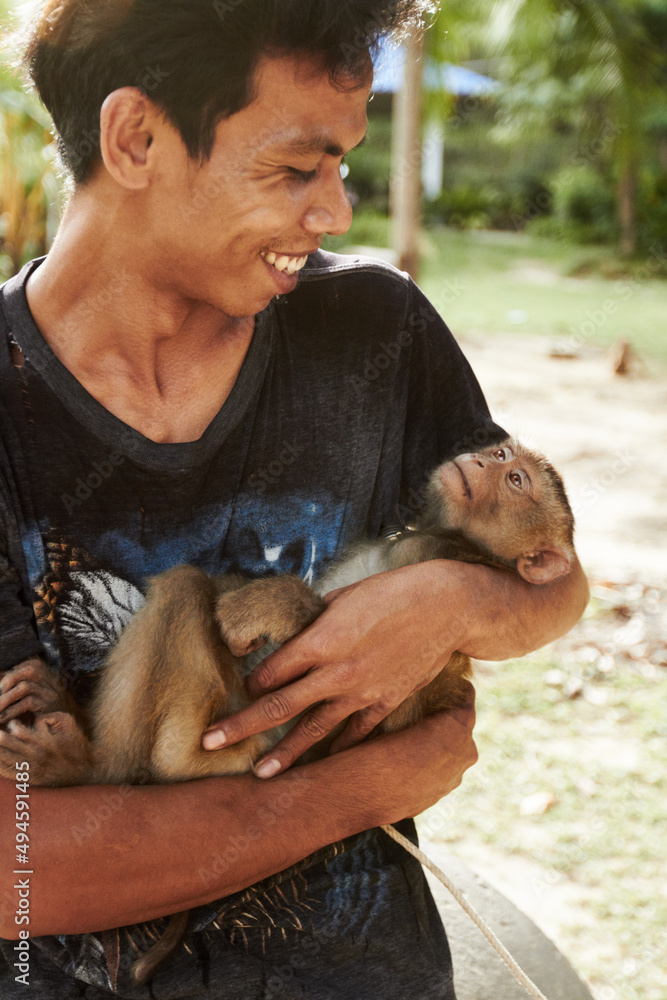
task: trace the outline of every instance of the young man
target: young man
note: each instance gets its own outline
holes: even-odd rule
[[[350,537],[377,533],[415,507],[430,467],[466,443],[479,446],[500,437],[472,373],[434,309],[405,276],[378,263],[318,253],[323,235],[347,231],[351,211],[340,176],[341,158],[364,139],[371,73],[368,49],[380,31],[398,28],[425,3],[327,0],[111,0],[103,5],[69,0],[45,5],[28,50],[33,78],[53,117],[74,185],[53,249],[5,285],[2,293],[0,507],[2,519],[0,669],[40,656],[65,675],[80,700],[120,628],[141,604],[145,578],[183,561],[213,572],[293,572],[312,580]],[[310,709],[265,763],[266,782],[247,775],[157,787],[30,789],[30,924],[19,923],[14,782],[2,779],[2,1000],[27,995],[14,966],[20,928],[30,930],[30,988],[39,999],[152,996],[129,985],[129,964],[151,941],[143,922],[193,907],[193,934],[152,980],[155,997],[453,998],[447,940],[418,865],[373,827],[419,813],[458,785],[474,758],[474,707],[432,718],[410,731],[363,743],[363,737],[410,692],[428,682],[456,648],[488,659],[519,655],[567,630],[583,610],[587,589],[579,566],[556,584],[537,589],[485,567],[435,561],[370,579],[335,596],[324,616],[259,670],[254,691],[269,690],[244,717],[225,724],[228,741],[239,739],[241,725],[259,730]],[[10,779],[25,754],[68,745],[39,722],[30,738],[15,718],[31,705],[16,686],[0,694],[2,775]],[[305,767],[287,769],[306,747],[348,717],[338,754]],[[220,745],[217,729],[203,745]]]

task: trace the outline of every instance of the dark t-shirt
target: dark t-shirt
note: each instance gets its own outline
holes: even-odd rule
[[[420,506],[427,473],[448,454],[485,445],[505,435],[490,419],[482,393],[453,338],[432,306],[406,276],[378,261],[319,253],[310,256],[296,290],[258,315],[252,342],[232,392],[201,438],[194,443],[156,444],[122,422],[92,398],[51,352],[32,319],[23,288],[36,260],[3,287],[0,336],[0,670],[38,652],[66,676],[76,697],[85,702],[106,651],[143,600],[147,578],[179,563],[191,563],[210,573],[235,571],[258,576],[291,571],[309,582],[319,577],[348,540],[406,522]],[[448,947],[419,866],[379,831],[370,831],[318,853],[291,870],[197,911],[185,945],[159,970],[152,983],[155,997],[211,996],[241,1000],[438,998],[453,997]],[[149,990],[131,990],[126,976],[136,947],[149,944],[150,926],[101,933],[33,940],[34,996],[57,1000],[67,997],[150,996]],[[3,946],[10,965],[0,975],[2,1000],[27,995],[14,981],[12,949]],[[85,829],[81,831],[81,877],[85,879]],[[211,865],[233,864],[233,848]]]

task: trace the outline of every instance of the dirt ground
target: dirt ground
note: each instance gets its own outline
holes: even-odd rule
[[[599,671],[612,671],[625,661],[648,678],[667,668],[667,375],[640,364],[630,376],[615,376],[607,352],[586,347],[576,359],[553,358],[553,344],[544,339],[509,334],[491,338],[468,336],[460,341],[483,387],[494,417],[509,431],[545,453],[563,474],[576,518],[576,547],[589,577],[599,610],[554,646],[565,669],[547,683],[572,684],[567,659],[594,663]],[[550,894],[548,910],[529,888],[540,875],[540,868],[528,859],[507,855],[500,845],[472,844],[458,855],[535,920],[558,945],[573,947],[566,934],[568,926],[585,921],[592,890],[565,880]],[[443,846],[436,841],[424,847],[438,855]],[[577,697],[581,691],[564,692],[564,697]]]

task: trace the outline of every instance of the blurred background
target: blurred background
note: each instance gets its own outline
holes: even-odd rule
[[[564,475],[577,519],[577,548],[591,579],[593,599],[584,619],[568,637],[518,663],[477,665],[480,762],[458,790],[422,818],[421,831],[432,854],[452,850],[532,917],[562,949],[599,1000],[666,1000],[667,990],[667,834],[665,737],[667,730],[667,0],[448,0],[425,36],[378,52],[367,143],[348,157],[346,184],[356,214],[349,234],[325,241],[330,250],[380,256],[399,264],[416,278],[462,343],[499,422],[550,457]],[[5,60],[0,65],[0,280],[11,276],[26,260],[47,252],[67,190],[56,165],[48,116]],[[3,35],[8,33],[14,6],[0,0]]]

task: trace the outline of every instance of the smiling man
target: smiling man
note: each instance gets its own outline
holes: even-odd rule
[[[473,375],[437,313],[406,276],[376,261],[328,255],[318,250],[324,234],[346,232],[352,215],[339,170],[344,155],[364,140],[371,71],[369,49],[382,31],[399,29],[428,5],[418,0],[48,0],[34,25],[27,56],[32,77],[54,120],[73,188],[52,250],[3,286],[0,302],[0,670],[42,656],[85,702],[105,654],[142,599],[148,577],[183,561],[215,574],[232,570],[257,576],[290,571],[312,581],[352,537],[377,534],[418,507],[429,470],[449,454],[501,438]],[[208,748],[306,712],[264,764],[265,782],[251,774],[157,787],[30,789],[29,925],[16,920],[15,765],[27,759],[15,717],[31,707],[20,686],[0,691],[1,843],[3,998],[176,997],[443,1000],[454,996],[447,940],[419,866],[375,828],[417,814],[453,789],[474,760],[474,707],[433,717],[412,730],[362,742],[377,722],[436,673],[455,649],[489,659],[521,654],[565,631],[581,613],[587,590],[580,569],[541,589],[483,566],[437,561],[369,579],[336,595],[318,622],[264,663],[253,679],[255,706],[205,736]],[[129,965],[152,938],[151,920],[194,907],[186,944],[157,971],[151,991],[130,985]],[[350,719],[334,756],[290,769],[305,748],[343,719]],[[16,978],[14,940],[29,929],[29,993]],[[58,735],[41,726],[45,753]]]

